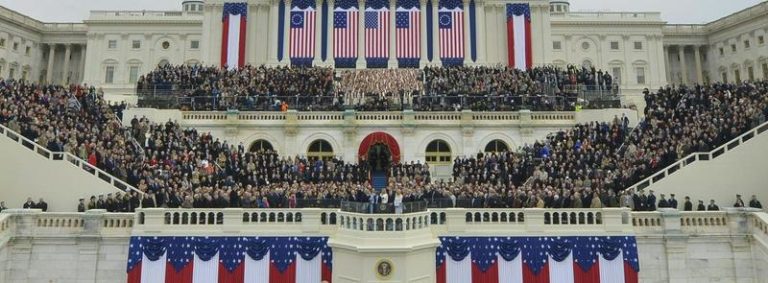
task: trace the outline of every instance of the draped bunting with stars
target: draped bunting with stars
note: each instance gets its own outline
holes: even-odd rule
[[[625,236],[606,236],[602,237],[440,237],[441,245],[436,249],[437,283],[496,283],[500,282],[525,283],[584,283],[617,282],[634,283],[638,282],[639,264],[635,237]]]
[[[128,274],[128,283],[157,282],[209,282],[228,283],[243,282],[316,283],[322,280],[331,280],[332,260],[331,248],[327,244],[328,237],[131,237],[127,270]]]

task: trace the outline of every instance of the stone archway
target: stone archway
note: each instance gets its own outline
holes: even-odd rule
[[[364,138],[360,145],[358,152],[358,160],[362,161],[366,159],[371,148],[375,145],[380,144],[386,146],[391,156],[393,163],[398,163],[401,159],[401,150],[395,138],[389,134],[382,132],[376,132],[370,134]]]

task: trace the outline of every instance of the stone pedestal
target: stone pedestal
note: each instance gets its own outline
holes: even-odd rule
[[[328,241],[333,250],[333,283],[363,283],[386,282],[400,283],[411,282],[436,282],[435,257],[436,248],[439,244],[439,240],[433,236],[432,231],[428,226],[426,217],[412,216],[408,217],[391,215],[354,215],[350,219],[359,218],[361,223],[370,223],[365,225],[348,225],[342,224],[336,235]],[[378,221],[387,224],[375,226]],[[380,229],[389,231],[370,231]],[[401,231],[390,231],[396,229]]]

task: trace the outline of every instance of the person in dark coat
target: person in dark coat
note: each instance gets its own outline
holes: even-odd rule
[[[706,206],[704,204],[703,200],[699,200],[698,203],[697,207],[697,211],[706,211]]]
[[[749,207],[754,208],[762,209],[763,207],[759,200],[757,200],[756,195],[752,195],[751,199],[749,203]]]
[[[40,209],[44,212],[47,212],[48,206],[48,204],[42,199],[44,198],[40,198],[38,203],[33,207],[39,209]]]
[[[684,211],[693,211],[693,205],[691,201],[689,196],[686,196],[685,198],[684,207]]]
[[[664,194],[661,194],[660,197],[660,199],[658,203],[658,208],[668,208],[670,207],[669,203],[666,199]]]
[[[719,211],[719,206],[716,205],[714,199],[710,200],[710,204],[707,207],[707,211]]]
[[[24,204],[23,203],[23,208],[26,209],[31,209],[36,207],[36,205],[33,201],[31,197],[30,196]]]
[[[656,197],[653,190],[650,190],[647,200],[647,204],[646,210],[649,211],[655,211],[656,209]]]
[[[79,203],[77,209],[78,212],[85,212],[86,210],[86,206],[83,198],[81,198],[80,200],[79,198]]]
[[[669,207],[674,209],[678,209],[678,203],[676,199],[675,198],[675,194],[670,194],[671,197],[670,198],[668,201],[669,205]]]
[[[734,204],[734,207],[745,207],[744,200],[743,202],[742,198],[740,194],[737,194],[736,197],[737,198]]]

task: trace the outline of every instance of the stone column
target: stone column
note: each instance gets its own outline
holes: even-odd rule
[[[268,29],[268,44],[267,65],[272,66],[277,64],[277,46],[278,33],[279,31],[277,27],[278,25],[279,1],[269,1],[269,23],[270,27]],[[273,27],[270,25],[276,25]]]
[[[486,37],[485,4],[485,0],[476,0],[475,3],[476,7],[475,11],[477,13],[475,17],[476,21],[477,45],[477,64],[481,65],[485,63],[486,59]]]
[[[283,37],[284,44],[283,45],[283,61],[284,65],[291,65],[289,50],[290,52],[290,34],[291,20],[290,16],[291,4],[291,0],[285,0],[285,5],[284,18],[285,20],[283,32],[284,36]]]
[[[49,48],[48,63],[46,75],[46,81],[49,83],[54,83],[52,76],[53,76],[54,59],[55,55],[55,48],[56,48],[55,44],[48,44]]]
[[[663,46],[664,62],[666,69],[666,74],[667,82],[669,83],[673,81],[674,79],[671,66],[670,64],[669,55],[670,57],[669,51],[669,47],[665,45]]]
[[[427,18],[426,11],[426,6],[427,0],[421,0],[420,3],[420,68],[426,67],[429,62],[427,58],[427,52],[428,54],[427,45],[427,32],[426,28],[427,24],[426,19]]]
[[[316,0],[316,5],[315,28],[315,49],[314,54],[313,65],[317,66],[322,64],[321,49],[322,51],[322,17],[321,13],[322,9],[321,10],[323,0]]]
[[[388,68],[397,68],[398,66],[397,62],[396,43],[396,0],[389,0],[389,8],[390,14],[389,27],[389,57]]]
[[[471,49],[470,38],[471,34],[470,25],[470,11],[469,7],[470,3],[470,0],[463,0],[463,4],[464,30],[464,66],[471,64]]]
[[[333,23],[334,17],[334,10],[335,0],[328,0],[328,6],[329,14],[327,18],[327,33],[328,37],[327,42],[327,47],[326,62],[328,66],[334,66],[334,54],[333,50],[334,38],[334,31],[333,33],[334,27]]]
[[[433,58],[432,65],[439,66],[442,64],[440,58],[440,50],[439,43],[440,39],[439,32],[439,6],[438,4],[439,0],[432,0],[433,19],[432,28],[433,54]]]
[[[62,74],[61,83],[63,85],[65,85],[69,83],[69,81],[68,77],[70,64],[71,50],[72,45],[70,44],[66,44],[65,47],[65,53],[63,70]]]
[[[357,47],[358,47],[356,67],[361,69],[366,67],[365,54],[365,45],[366,47],[365,38],[365,6],[366,0],[359,0],[359,4],[358,6],[359,10],[358,23],[358,43]]]
[[[681,84],[688,84],[688,72],[685,57],[685,46],[681,44],[678,48],[678,53],[680,58],[681,72]]]
[[[696,76],[698,85],[699,84],[703,84],[703,74],[701,58],[700,49],[701,46],[695,45],[697,46],[693,46],[694,50],[695,60]]]
[[[87,48],[87,44],[83,44],[81,47],[81,52],[80,50],[81,55],[80,59],[80,63],[78,71],[79,75],[78,78],[77,83],[83,83],[84,81],[84,75],[86,63]]]

